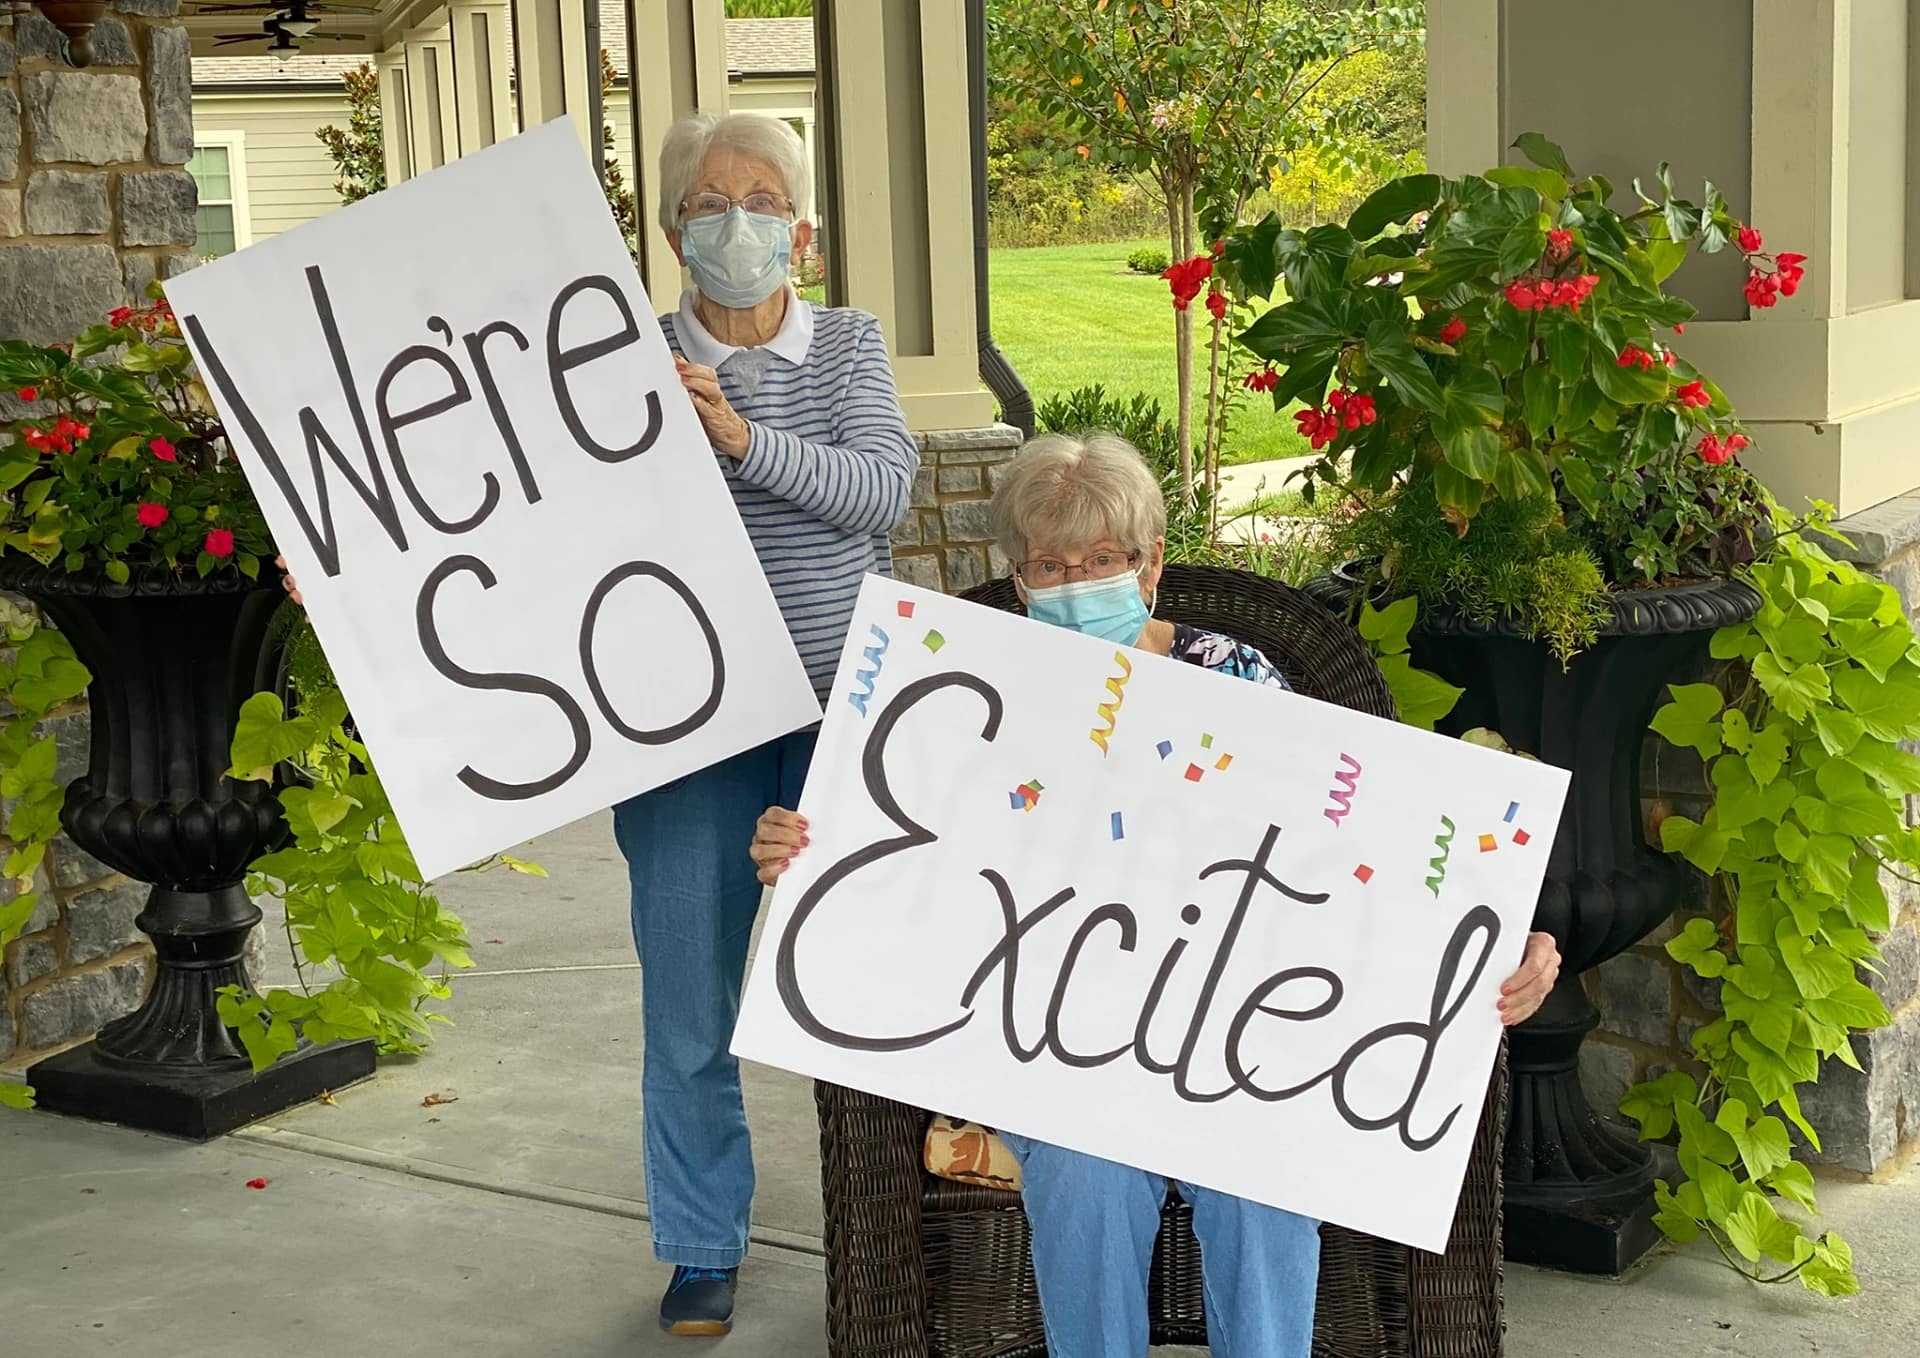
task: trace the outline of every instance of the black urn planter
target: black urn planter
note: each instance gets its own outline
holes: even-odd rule
[[[252,989],[242,959],[246,938],[263,917],[242,886],[249,863],[284,842],[287,834],[272,787],[226,777],[238,709],[253,692],[275,685],[271,622],[283,596],[274,580],[256,584],[228,572],[202,580],[155,569],[120,586],[91,571],[71,574],[12,559],[0,568],[0,585],[36,602],[91,672],[89,766],[68,788],[61,821],[70,840],[108,866],[153,888],[136,924],[153,942],[158,965],[148,997],[138,1010],[105,1026],[93,1041],[35,1064],[27,1073],[42,1108],[202,1140],[364,1078],[373,1070],[371,1041],[302,1048],[256,1075],[238,1038],[217,1016],[217,992],[230,984]]]
[[[1564,959],[1558,982],[1539,1011],[1510,1034],[1511,1096],[1504,1165],[1506,1255],[1510,1260],[1597,1274],[1620,1274],[1654,1244],[1651,1149],[1599,1118],[1584,1096],[1579,1069],[1580,1045],[1599,1020],[1580,977],[1645,936],[1698,888],[1697,875],[1646,842],[1641,807],[1641,755],[1649,721],[1669,682],[1685,682],[1704,659],[1712,630],[1753,617],[1760,597],[1740,582],[1720,580],[1614,594],[1599,640],[1564,668],[1543,642],[1525,640],[1510,624],[1483,625],[1425,608],[1412,638],[1412,661],[1466,690],[1439,730],[1453,736],[1481,726],[1498,732],[1515,748],[1571,771],[1569,791],[1535,914],[1534,927],[1554,935]],[[1328,606],[1343,610],[1359,585],[1352,575],[1336,574],[1311,583],[1308,591]]]

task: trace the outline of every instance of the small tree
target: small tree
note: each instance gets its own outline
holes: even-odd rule
[[[615,84],[615,69],[609,53],[604,47],[600,52],[602,106],[604,119],[602,129],[603,153],[603,190],[612,213],[637,269],[640,263],[638,206],[635,196],[625,181],[625,175],[617,156],[615,133],[611,118],[604,113]]]
[[[331,157],[339,175],[334,187],[344,203],[354,203],[386,187],[386,172],[378,77],[370,64],[364,63],[343,75],[349,112],[347,129],[329,125],[315,131]]]
[[[1190,497],[1193,480],[1193,323],[1189,306],[1210,271],[1204,243],[1232,226],[1285,152],[1308,145],[1334,146],[1357,158],[1368,123],[1363,109],[1309,113],[1303,104],[1332,68],[1359,51],[1417,39],[1424,18],[1419,5],[1360,5],[1339,0],[994,0],[991,49],[1009,92],[1066,121],[1085,142],[1079,154],[1133,169],[1157,186],[1166,212],[1176,310],[1177,414],[1181,490]],[[1214,353],[1207,424],[1209,468],[1222,398],[1218,353],[1225,306],[1214,302]]]

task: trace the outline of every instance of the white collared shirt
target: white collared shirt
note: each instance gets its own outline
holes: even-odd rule
[[[675,331],[683,356],[690,362],[717,370],[735,354],[745,352],[742,347],[724,343],[712,336],[695,312],[697,289],[689,288],[684,291],[676,318]],[[804,302],[789,284],[787,306],[780,326],[775,335],[759,348],[796,366],[805,362],[812,343],[814,328],[813,308]]]

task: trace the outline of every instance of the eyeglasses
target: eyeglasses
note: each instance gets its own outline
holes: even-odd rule
[[[735,206],[740,206],[750,213],[758,215],[782,215],[791,211],[791,200],[771,193],[758,192],[736,201],[718,193],[706,193],[695,195],[683,201],[680,206],[682,219],[691,219],[721,215]]]
[[[1022,580],[1028,584],[1042,587],[1072,582],[1075,578],[1098,580],[1112,578],[1136,569],[1141,556],[1139,552],[1118,553],[1103,552],[1092,555],[1079,564],[1070,564],[1049,558],[1039,558],[1017,563],[1016,570]]]

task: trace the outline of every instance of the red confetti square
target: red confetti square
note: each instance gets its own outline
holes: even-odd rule
[[[898,615],[904,618],[910,618],[914,615],[915,605],[913,601],[903,600],[898,603],[897,607]]]
[[[1190,763],[1184,777],[1190,781],[1199,781],[1203,775],[1203,770],[1198,766]]]
[[[1369,883],[1375,871],[1368,865],[1361,864],[1354,871],[1354,877],[1364,885]]]
[[[1530,842],[1530,836],[1526,830],[1522,829],[1514,832],[1513,841],[1516,845],[1523,846]]]

